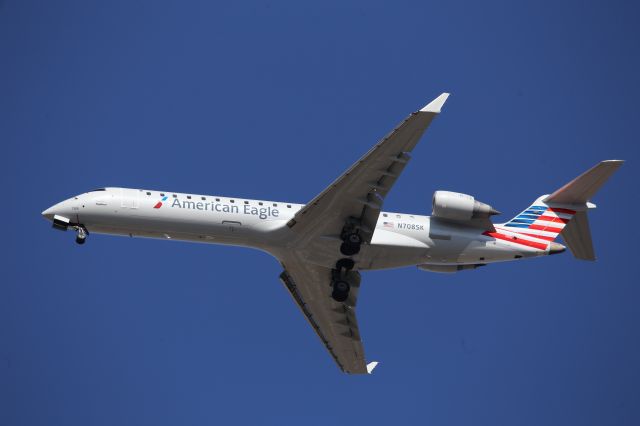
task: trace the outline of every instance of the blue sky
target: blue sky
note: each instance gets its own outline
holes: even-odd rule
[[[0,134],[5,226],[0,291],[0,425],[350,424],[517,425],[635,425],[640,423],[640,325],[636,227],[629,219],[638,209],[638,100],[640,96],[639,8],[629,2],[303,2],[36,2],[0,1]],[[359,320],[368,357],[383,362],[370,378],[341,375],[279,281],[280,265],[264,253],[245,249],[93,235],[85,246],[75,246],[72,233],[55,233],[39,215],[46,206],[95,187],[122,186],[300,202],[311,199],[402,119],[445,90],[452,93],[442,115],[432,125],[385,204],[387,210],[429,215],[432,192],[442,189],[469,193],[503,211],[504,220],[602,159],[624,158],[627,162],[594,200],[600,207],[590,217],[599,260],[594,263],[575,261],[569,253],[450,275],[429,274],[412,268],[365,273],[359,304]]]

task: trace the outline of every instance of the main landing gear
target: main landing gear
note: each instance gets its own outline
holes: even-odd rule
[[[333,286],[332,295],[331,295],[334,300],[338,302],[342,302],[346,301],[349,295],[350,289],[350,285],[347,281],[340,279],[333,281]]]
[[[340,247],[340,252],[345,256],[352,256],[358,253],[360,249],[362,243],[362,239],[360,235],[355,232],[344,234],[343,238],[343,242]]]
[[[348,258],[344,258],[337,261],[336,268],[332,270],[332,293],[331,295],[334,300],[338,302],[343,302],[348,299],[351,287],[357,272],[352,272],[354,265],[354,261]]]
[[[76,229],[76,235],[75,242],[80,245],[84,244],[89,233],[83,225],[79,225],[75,227]]]
[[[342,242],[340,246],[340,252],[344,257],[338,260],[334,269],[332,269],[332,292],[331,297],[338,302],[344,302],[348,299],[351,288],[359,286],[360,280],[360,274],[356,271],[352,271],[355,264],[354,260],[349,257],[359,253],[363,242],[363,238],[360,234],[360,220],[352,217],[346,221],[340,235]]]

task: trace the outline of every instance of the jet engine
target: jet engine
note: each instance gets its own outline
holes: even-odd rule
[[[486,218],[492,215],[500,214],[501,213],[489,205],[475,200],[474,197],[466,194],[446,191],[436,191],[433,196],[432,203],[433,210],[432,215],[438,217],[446,219],[466,221],[471,219],[480,218]]]

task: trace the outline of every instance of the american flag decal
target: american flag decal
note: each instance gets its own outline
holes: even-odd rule
[[[383,227],[389,228],[393,228],[394,227],[394,223],[392,222],[385,222],[387,221],[383,222]]]
[[[551,207],[544,205],[533,205],[508,222],[502,225],[496,225],[496,231],[487,231],[482,234],[487,236],[517,244],[544,250],[548,247],[549,243],[557,237],[576,212],[575,210]]]

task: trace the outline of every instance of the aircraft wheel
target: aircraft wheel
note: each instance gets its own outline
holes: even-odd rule
[[[360,245],[353,245],[347,242],[345,242],[341,244],[340,249],[341,254],[345,256],[352,256],[356,254],[360,251]]]
[[[345,271],[349,271],[353,269],[355,263],[352,259],[346,258],[342,258],[336,262],[336,266],[335,269],[340,272],[344,269]]]
[[[358,246],[362,243],[362,239],[359,234],[355,233],[351,233],[346,236],[345,241],[347,243],[351,245]]]
[[[346,256],[351,256],[356,254],[360,251],[360,247],[362,242],[362,239],[358,233],[352,233],[345,236],[340,248],[341,253]]]
[[[76,236],[75,242],[81,245],[85,243],[88,235],[88,233],[85,228],[81,225],[77,227]]]
[[[348,282],[342,280],[338,280],[333,282],[333,286],[332,297],[335,301],[340,302],[344,302],[348,298],[349,294],[350,286]]]

